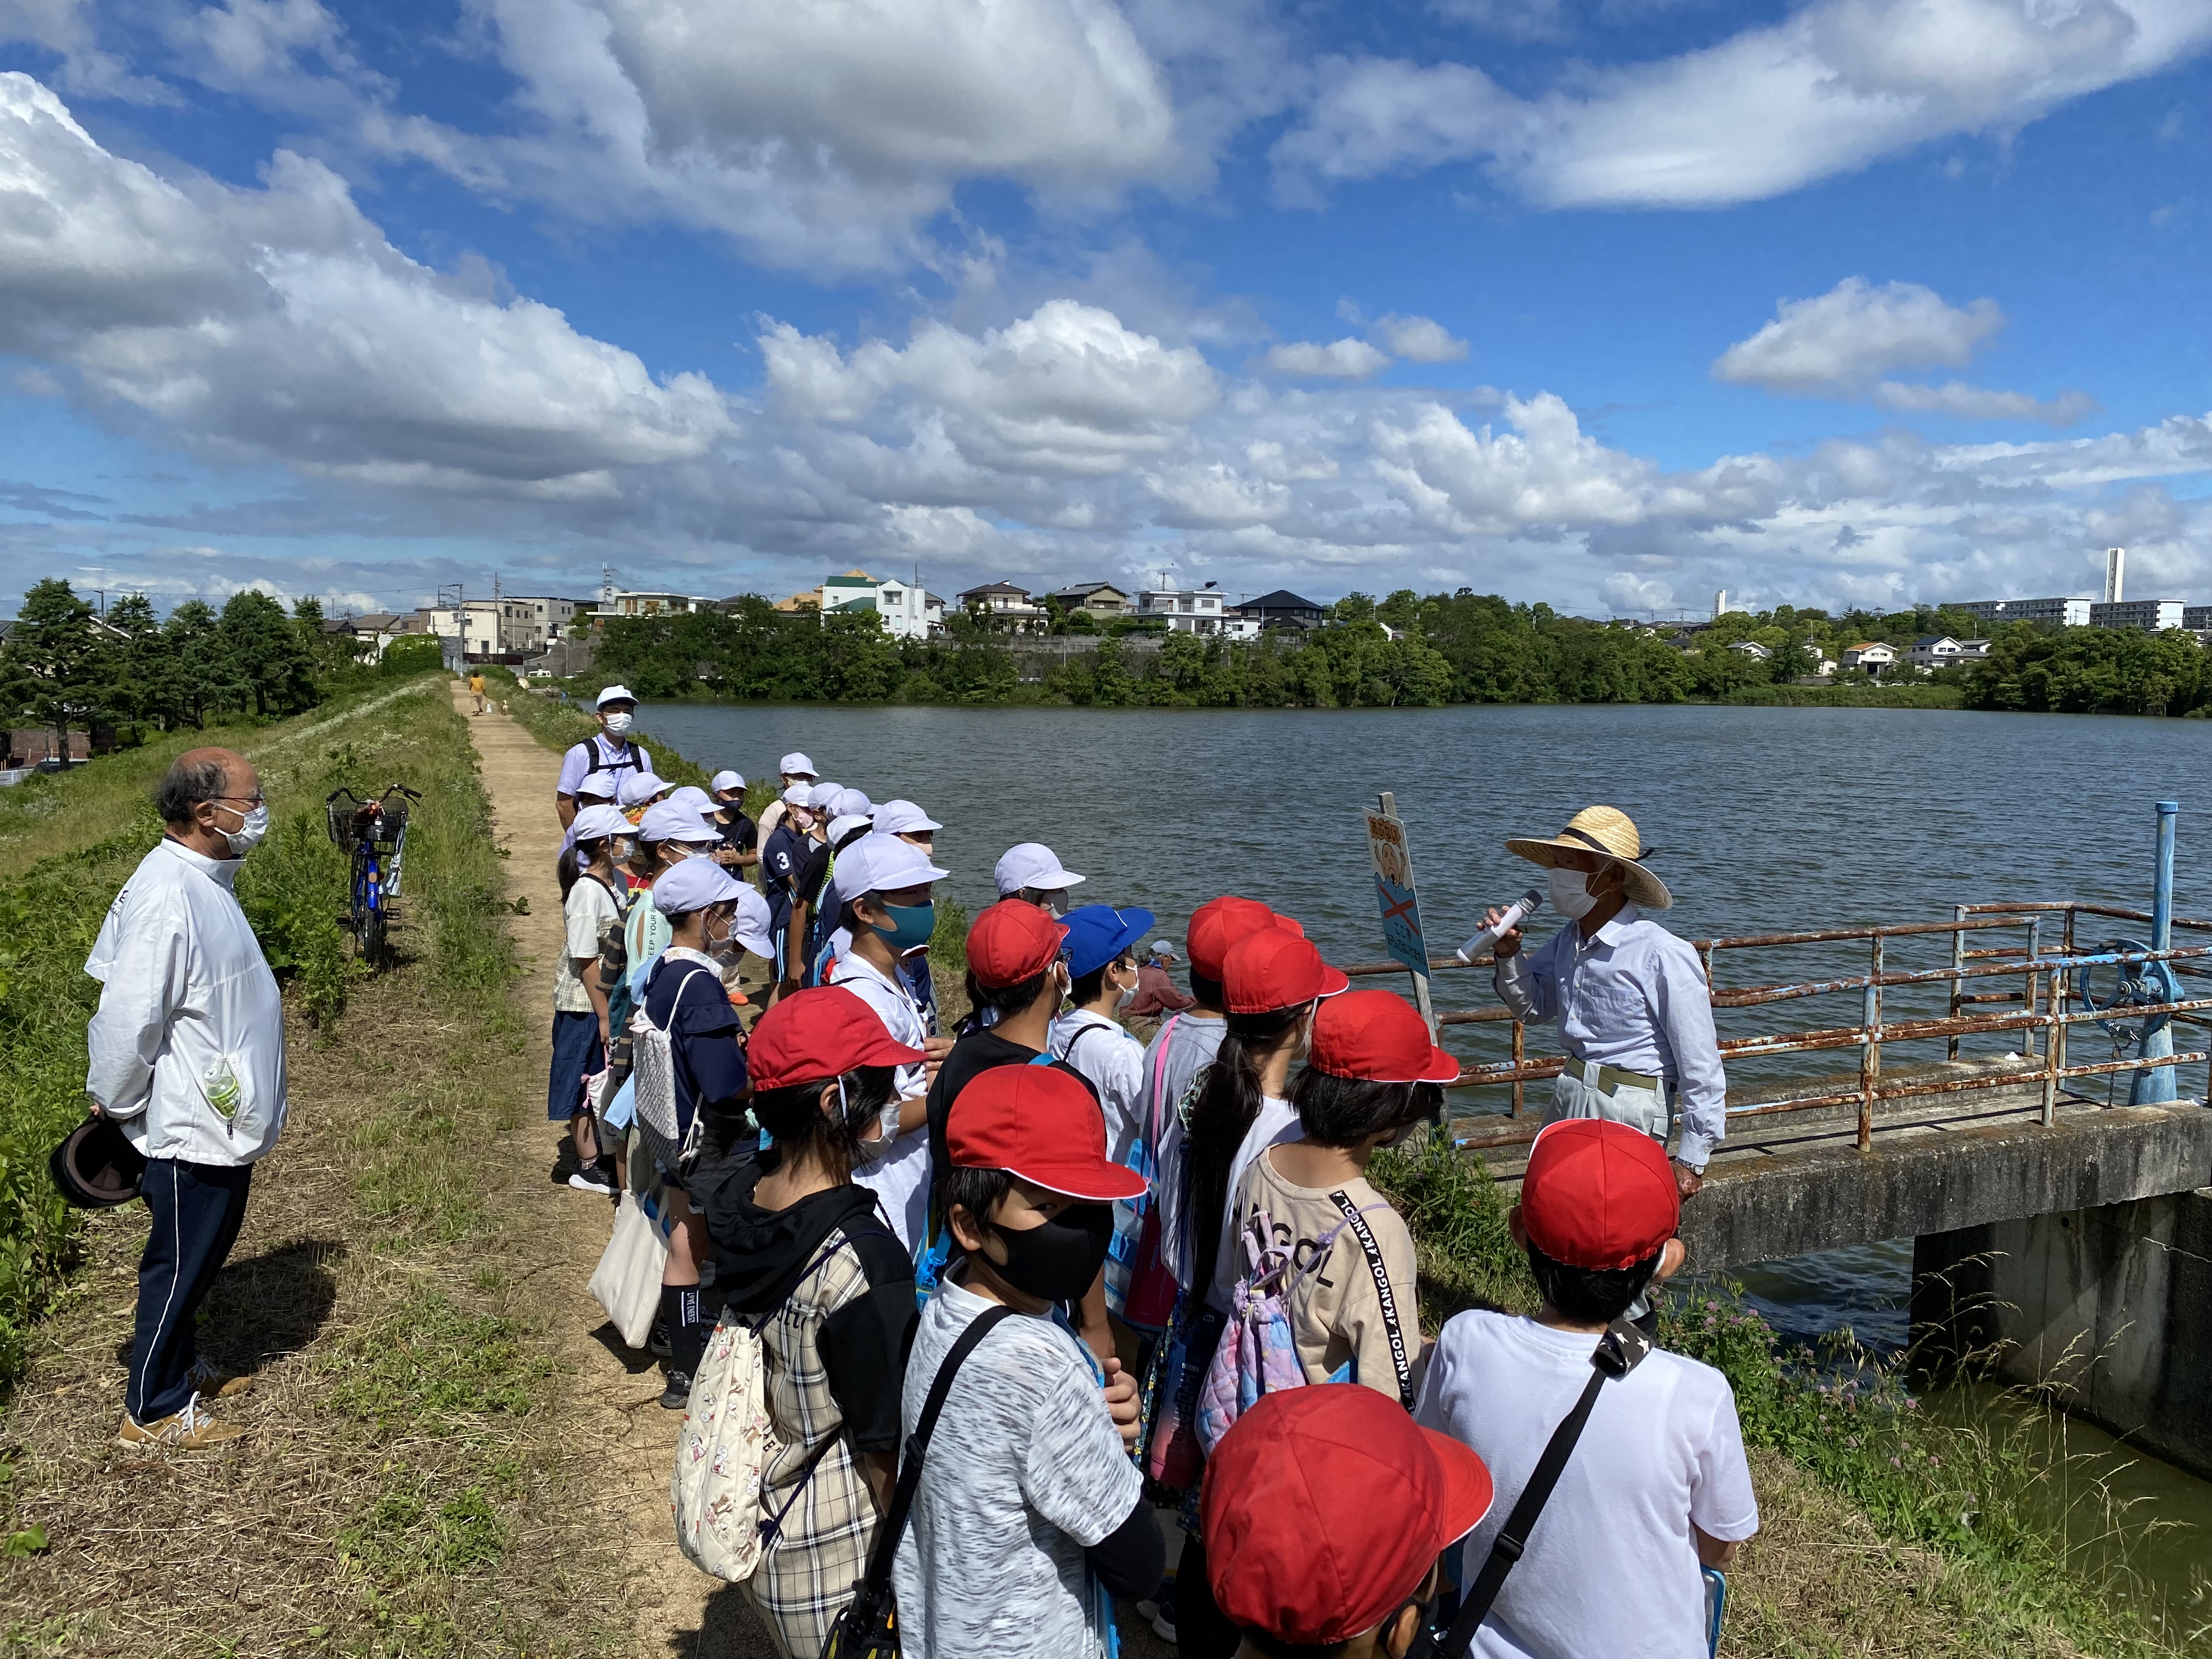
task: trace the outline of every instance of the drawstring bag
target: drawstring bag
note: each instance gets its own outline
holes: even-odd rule
[[[682,1003],[692,983],[705,979],[721,994],[720,978],[709,972],[689,973],[672,1001],[668,1029],[655,1024],[641,1000],[630,1024],[635,1124],[647,1151],[663,1169],[674,1172],[691,1152],[699,1133],[702,1118],[696,1112],[688,1134],[680,1128],[677,1101],[676,1064],[671,1034]]]
[[[788,1305],[788,1295],[754,1322],[732,1322],[726,1312],[716,1327],[696,1376],[677,1445],[669,1498],[679,1548],[700,1571],[729,1583],[749,1581],[780,1531],[781,1524],[838,1436],[830,1435],[810,1455],[791,1493],[771,1516],[763,1512],[763,1474],[777,1449],[766,1397],[764,1351],[760,1333]],[[800,1274],[793,1293],[849,1242],[842,1233]]]
[[[1133,1328],[1148,1332],[1162,1330],[1173,1315],[1179,1288],[1162,1255],[1157,1150],[1163,1127],[1163,1098],[1170,1035],[1182,1015],[1171,1015],[1155,1039],[1152,1086],[1149,1093],[1148,1121],[1133,1149],[1129,1167],[1146,1179],[1146,1191],[1133,1199],[1114,1202],[1114,1232],[1105,1270],[1108,1309]]]

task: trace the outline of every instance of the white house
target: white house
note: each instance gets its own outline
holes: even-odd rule
[[[1897,659],[1895,649],[1885,643],[1877,641],[1865,641],[1844,647],[1841,659],[1843,669],[1862,669],[1872,678],[1878,678],[1886,672],[1894,667]]]
[[[1170,631],[1210,635],[1223,631],[1224,597],[1215,583],[1210,582],[1200,590],[1186,590],[1164,586],[1139,592],[1135,611],[1137,617],[1164,618]]]
[[[427,632],[442,639],[459,636],[465,657],[489,657],[501,653],[501,602],[489,599],[466,601],[458,611],[451,606],[421,609],[416,613]]]
[[[597,618],[624,618],[669,614],[681,614],[714,609],[714,601],[678,592],[619,590],[603,596],[600,605],[592,614]]]
[[[1727,648],[1759,661],[1770,661],[1773,654],[1771,648],[1754,641],[1741,640],[1731,643]]]
[[[1017,627],[1042,620],[1048,615],[1043,606],[1035,601],[1026,589],[1002,580],[964,591],[956,596],[957,605],[964,611],[980,608],[989,616]]]
[[[1915,640],[1910,652],[1910,659],[1915,666],[1931,669],[1952,665],[1960,659],[1962,648],[1960,641],[1949,636],[1921,636]]]
[[[931,635],[933,622],[942,627],[943,601],[936,601],[933,618],[931,608],[932,597],[921,586],[892,579],[880,580],[858,569],[825,579],[819,592],[818,602],[822,613],[873,611],[882,618],[884,630],[896,639],[926,639]]]

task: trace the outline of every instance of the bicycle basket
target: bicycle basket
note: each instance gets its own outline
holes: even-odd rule
[[[360,803],[348,791],[341,790],[333,793],[325,803],[328,830],[331,842],[343,851],[350,852],[357,839],[357,812]]]
[[[404,796],[387,800],[382,806],[380,816],[376,820],[376,838],[380,844],[392,845],[397,843],[407,825],[409,816],[409,806]]]

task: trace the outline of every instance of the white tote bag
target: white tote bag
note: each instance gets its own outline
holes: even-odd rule
[[[702,1571],[729,1583],[749,1581],[819,1462],[838,1437],[832,1433],[814,1449],[790,1495],[772,1516],[764,1512],[762,1498],[763,1475],[777,1447],[766,1399],[765,1353],[759,1333],[788,1304],[788,1297],[756,1322],[732,1323],[727,1312],[716,1328],[697,1370],[678,1439],[670,1489],[672,1517],[681,1552]],[[847,1241],[841,1234],[819,1254],[793,1285],[794,1294]]]
[[[626,1346],[634,1350],[643,1350],[659,1309],[664,1270],[669,1250],[666,1232],[659,1215],[659,1188],[647,1200],[653,1206],[650,1212],[634,1194],[626,1191],[621,1196],[612,1235],[589,1282],[589,1291],[605,1310]]]

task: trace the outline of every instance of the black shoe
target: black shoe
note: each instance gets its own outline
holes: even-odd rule
[[[589,1167],[578,1167],[566,1177],[566,1185],[577,1189],[611,1196],[616,1194],[616,1185],[611,1171],[595,1164]]]
[[[580,1171],[581,1164],[574,1140],[564,1135],[562,1139],[550,1177],[553,1185],[568,1185],[571,1177]]]
[[[672,1370],[666,1373],[666,1385],[659,1403],[665,1410],[687,1411],[692,1388],[692,1378],[687,1374]]]

